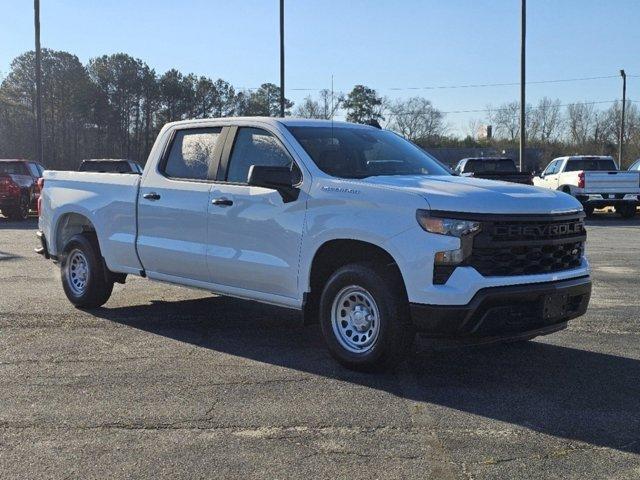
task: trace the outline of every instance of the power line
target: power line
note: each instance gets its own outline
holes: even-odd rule
[[[378,90],[390,90],[394,91],[411,90],[425,90],[448,89],[480,88],[514,86],[519,86],[520,82],[508,82],[506,83],[489,83],[469,84],[447,85],[408,87],[386,87],[378,88]],[[526,82],[529,84],[539,84],[562,83],[618,78],[618,75],[608,75],[606,76],[580,77],[561,79],[551,79]],[[299,91],[318,91],[323,89],[321,88],[291,88],[288,90]],[[640,77],[640,75],[628,75],[628,77]]]
[[[503,107],[503,108],[476,109],[466,110],[439,111],[444,114],[476,113],[484,113],[500,111],[506,111],[512,109]],[[566,107],[570,105],[586,105],[607,104],[611,104],[620,100],[602,100],[604,101],[580,102],[575,102],[557,105],[560,107]],[[419,115],[429,113],[426,111],[415,111],[399,112],[395,113],[387,110],[381,112],[381,113],[390,117],[404,115]],[[634,100],[627,100],[627,102],[636,103],[640,103],[640,101]],[[345,117],[345,114],[340,114],[335,116]]]

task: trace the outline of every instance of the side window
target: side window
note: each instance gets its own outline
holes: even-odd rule
[[[220,135],[221,127],[216,128],[207,128],[184,130],[177,131],[172,142],[171,148],[163,168],[163,173],[172,178],[206,180],[208,176],[209,167],[214,160],[214,154]]]
[[[557,167],[558,161],[559,160],[554,160],[556,161],[552,161],[546,168],[543,173],[545,174],[543,175],[549,175],[555,173],[555,168]]]
[[[246,183],[249,170],[252,165],[271,166],[292,166],[292,160],[275,136],[262,129],[244,127],[246,128],[239,128],[235,141],[229,163],[228,171],[226,180],[230,182]]]

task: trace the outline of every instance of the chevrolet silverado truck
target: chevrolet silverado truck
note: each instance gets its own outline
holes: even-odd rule
[[[45,171],[37,252],[60,263],[62,286],[70,302],[80,308],[100,307],[110,298],[114,282],[124,283],[128,274],[299,310],[305,322],[319,322],[330,353],[342,364],[352,369],[371,370],[389,367],[406,355],[415,335],[474,341],[522,340],[560,330],[587,310],[591,289],[590,270],[585,254],[584,214],[579,201],[563,192],[452,175],[421,149],[393,133],[367,126],[320,120],[260,118],[227,118],[175,122],[164,126],[154,144],[142,175]]]
[[[23,160],[4,159],[0,159],[0,212],[11,220],[26,220],[31,210],[36,211],[40,192],[39,180],[45,168],[35,162]]]
[[[461,159],[456,166],[455,173],[461,176],[511,182],[529,185],[533,185],[531,172],[520,172],[517,167],[513,159],[500,157],[476,157]]]
[[[613,158],[609,156],[568,156],[557,158],[550,162],[540,176],[533,178],[534,185],[550,189],[559,190],[571,195],[578,199],[582,204],[587,215],[591,215],[596,208],[614,207],[617,213],[626,218],[634,217],[640,198],[640,172],[619,171]]]

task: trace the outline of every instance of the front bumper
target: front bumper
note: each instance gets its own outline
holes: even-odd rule
[[[486,288],[479,290],[467,305],[431,305],[411,303],[410,309],[413,322],[419,333],[429,337],[464,338],[491,338],[530,337],[556,331],[565,327],[567,321],[582,315],[586,312],[591,292],[591,280],[589,276],[585,276],[568,280],[540,283]]]

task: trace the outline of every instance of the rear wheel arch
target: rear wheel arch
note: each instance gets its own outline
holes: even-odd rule
[[[54,232],[55,252],[60,255],[71,238],[77,234],[86,233],[92,234],[97,236],[95,227],[89,218],[81,213],[71,212],[62,215],[57,222]]]

